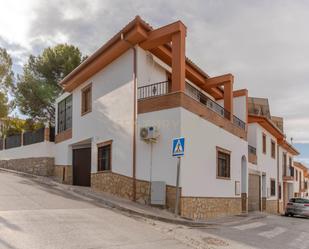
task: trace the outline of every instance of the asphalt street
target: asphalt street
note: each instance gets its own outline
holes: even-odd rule
[[[264,218],[239,223],[235,222],[224,225],[202,230],[202,231],[241,243],[251,248],[272,249],[309,249],[309,219],[298,217],[290,217],[271,215]]]
[[[77,249],[143,249],[147,248],[152,249],[156,248],[169,249],[188,249],[189,247],[167,235],[155,229],[150,225],[144,222],[130,218],[108,209],[97,206],[95,202],[87,201],[66,193],[56,190],[49,186],[40,184],[27,178],[7,173],[0,172],[0,249],[68,249],[72,248]]]

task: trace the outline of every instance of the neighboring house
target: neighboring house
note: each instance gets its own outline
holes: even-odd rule
[[[306,197],[308,193],[308,183],[307,185],[308,179],[306,179],[308,175],[308,168],[303,164],[299,162],[294,161],[294,165],[293,163],[294,169],[294,182],[293,180],[294,186],[294,197]]]
[[[274,123],[273,118],[270,114],[270,109],[267,99],[259,98],[248,98],[249,113],[248,118],[248,135],[249,157],[249,162],[248,166],[249,170],[248,203],[248,211],[255,211],[264,210],[270,213],[275,213],[282,212],[285,200],[291,195],[291,191],[292,185],[288,185],[290,179],[285,178],[292,174],[290,169],[292,168],[293,157],[299,154],[295,148],[285,140],[285,136],[283,133],[283,119],[276,117]],[[278,128],[276,124],[280,124]]]
[[[191,61],[185,57],[185,45],[186,27],[179,21],[160,28],[154,29],[138,17],[136,18],[72,72],[61,83],[66,93],[57,100],[56,109],[57,114],[55,166],[58,178],[68,183],[90,186],[95,189],[111,193],[115,195],[145,203],[149,200],[149,182],[162,182],[167,207],[174,210],[177,159],[172,157],[171,150],[172,139],[176,137],[185,137],[185,155],[181,161],[180,184],[181,189],[180,202],[180,214],[186,218],[201,219],[236,214],[246,211],[247,179],[247,90],[233,91],[234,77],[230,74],[211,78]],[[155,143],[146,143],[139,133],[146,127],[154,127],[158,135]],[[157,189],[151,189],[153,194]]]
[[[308,199],[309,195],[309,170],[308,167],[305,173],[305,190],[306,190],[304,194],[306,198],[307,197]]]

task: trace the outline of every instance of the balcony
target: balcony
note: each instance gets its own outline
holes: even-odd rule
[[[294,179],[294,168],[290,166],[284,170],[283,175],[283,180],[286,181],[293,181]]]
[[[252,146],[248,145],[248,161],[253,164],[257,164],[257,157],[256,148]]]
[[[246,127],[246,123],[234,115],[232,117],[232,122],[230,120],[231,114],[226,109],[194,87],[187,83],[186,84],[185,93],[185,97],[180,96],[182,101],[187,102],[187,98],[193,99],[205,108],[205,107],[209,110],[217,115],[221,118],[231,123],[238,129],[245,133]],[[149,99],[159,98],[163,96],[170,96],[171,98],[170,100],[166,99],[162,100],[162,102],[170,101],[174,101],[181,93],[177,92],[173,93],[170,90],[170,85],[168,81],[164,81],[149,85],[138,88],[137,97],[139,101],[143,101]],[[223,125],[220,121],[219,127]],[[203,116],[202,113],[198,115]]]

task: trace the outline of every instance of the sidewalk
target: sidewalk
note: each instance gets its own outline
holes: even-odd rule
[[[141,204],[125,199],[117,197],[107,193],[99,192],[95,191],[89,187],[67,185],[59,183],[48,177],[37,176],[21,172],[0,168],[0,171],[19,175],[25,177],[27,177],[40,184],[47,185],[51,188],[66,192],[87,200],[90,201],[94,201],[105,207],[114,209],[127,215],[146,218],[169,223],[191,227],[206,227],[220,225],[220,226],[229,225],[236,223],[244,222],[265,217],[268,216],[259,212],[228,217],[213,219],[206,221],[195,221],[177,217],[172,213],[166,210]]]

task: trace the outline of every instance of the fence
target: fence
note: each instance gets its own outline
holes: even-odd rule
[[[17,134],[13,135],[0,139],[0,150],[5,150],[22,146],[26,146],[29,145],[46,141],[54,142],[55,136],[55,129],[53,128],[40,128],[40,129],[33,131],[27,131],[21,134]]]
[[[43,142],[45,137],[45,128],[42,128],[35,131],[30,131],[23,133],[23,145],[28,145],[36,143]]]

